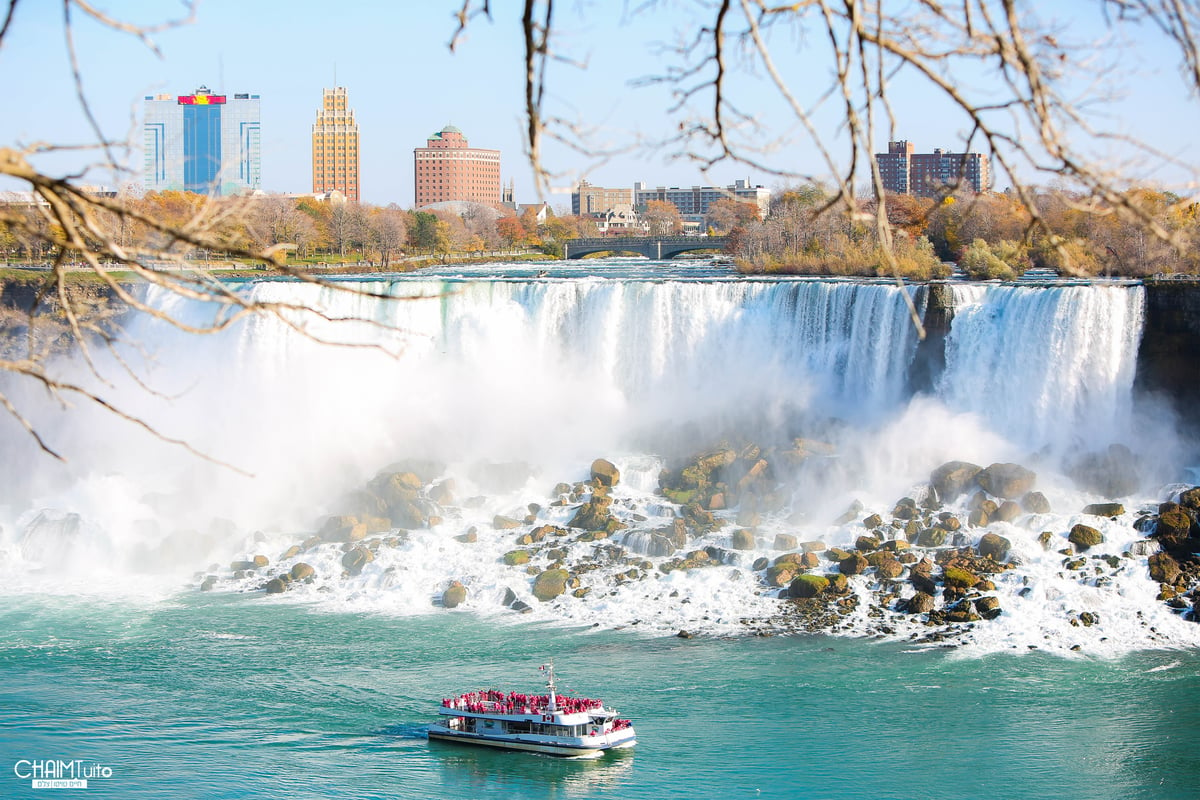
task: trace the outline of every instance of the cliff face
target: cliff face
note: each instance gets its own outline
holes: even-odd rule
[[[914,392],[932,392],[945,368],[945,342],[950,329],[954,311],[953,294],[948,284],[934,282],[921,287],[916,300],[919,308],[923,308],[923,324],[925,328],[925,337],[918,345],[909,373],[909,385]]]
[[[39,275],[0,278],[0,355],[10,358],[39,358],[51,354],[69,351],[74,345],[74,337],[55,286],[47,287]],[[98,282],[80,280],[67,283],[66,292],[79,325],[93,333],[114,331],[126,309],[110,288]]]
[[[1197,378],[1196,366],[1200,361],[1200,280],[1146,280],[1145,323],[1138,358],[1136,388],[1141,391],[1157,393],[1169,399],[1185,425],[1194,431],[1200,429],[1200,382]]]

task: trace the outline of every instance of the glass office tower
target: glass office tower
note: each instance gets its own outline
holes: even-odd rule
[[[147,191],[180,190],[213,196],[235,195],[261,189],[261,142],[260,97],[256,94],[218,95],[202,86],[194,94],[181,96],[165,95],[145,97],[144,142],[144,184]]]

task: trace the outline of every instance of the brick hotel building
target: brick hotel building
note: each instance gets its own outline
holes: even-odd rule
[[[417,208],[444,201],[470,201],[497,207],[501,202],[501,178],[500,151],[470,147],[467,139],[459,129],[448,125],[428,139],[426,147],[414,149],[415,204]]]

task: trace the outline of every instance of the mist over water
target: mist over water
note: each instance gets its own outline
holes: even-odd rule
[[[1154,594],[1143,567],[1131,564],[1120,591],[1089,598],[1059,579],[1032,539],[1042,528],[1066,529],[1073,512],[1096,500],[1062,477],[1070,457],[1117,442],[1153,455],[1157,471],[1128,506],[1159,501],[1185,461],[1175,454],[1169,419],[1156,429],[1135,413],[1132,389],[1144,302],[1140,286],[957,286],[944,372],[932,394],[912,396],[907,375],[919,342],[906,303],[918,290],[885,283],[797,279],[749,280],[710,274],[658,276],[615,259],[576,274],[491,279],[447,272],[347,284],[394,300],[281,281],[245,282],[236,289],[258,300],[318,308],[321,316],[293,312],[244,320],[223,333],[197,338],[150,318],[134,320],[129,334],[143,349],[122,352],[140,382],[100,355],[104,395],[169,437],[189,442],[217,465],[95,408],[39,406],[32,420],[70,459],[62,465],[45,458],[10,420],[0,432],[10,453],[0,563],[12,587],[55,586],[69,592],[141,581],[177,588],[196,571],[259,551],[275,555],[309,535],[340,498],[395,461],[434,459],[479,506],[457,510],[435,529],[415,531],[405,549],[383,557],[359,578],[328,581],[302,601],[403,613],[431,613],[430,599],[450,578],[468,583],[477,613],[500,613],[504,591],[528,578],[498,561],[512,543],[490,530],[494,514],[516,514],[531,501],[548,507],[553,484],[583,480],[594,457],[611,458],[625,475],[613,498],[650,527],[669,524],[677,510],[655,495],[659,470],[722,441],[777,446],[799,437],[829,443],[832,454],[807,463],[790,477],[791,507],[762,529],[848,546],[862,528],[829,524],[854,501],[885,513],[900,496],[918,494],[932,469],[947,460],[1017,461],[1035,470],[1058,515],[1006,527],[1028,563],[1023,584],[1010,586],[1012,622],[994,625],[999,641],[1043,625],[1052,634],[1061,628],[1053,609],[1132,598],[1119,616]],[[775,602],[749,570],[755,551],[701,574],[676,573],[632,587],[614,584],[609,596],[537,607],[537,615],[588,624],[735,630],[738,618],[769,615]],[[211,320],[215,308],[151,292],[151,304],[189,323]],[[1104,528],[1114,553],[1139,538],[1130,518]],[[1168,640],[1189,641],[1177,618],[1163,611],[1159,626]],[[308,558],[322,575],[339,573],[338,552]],[[451,537],[474,525],[482,533],[472,550],[454,544]],[[647,537],[635,528],[621,540],[633,552],[645,551]],[[513,465],[511,482],[499,486],[487,464]],[[570,509],[545,509],[543,520],[564,525]],[[28,387],[13,386],[17,400],[37,397]],[[691,602],[681,607],[666,601],[682,592]],[[728,548],[727,531],[710,543]],[[87,381],[81,363],[69,372]]]

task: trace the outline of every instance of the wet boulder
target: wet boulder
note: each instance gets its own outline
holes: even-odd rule
[[[517,566],[529,563],[531,555],[528,550],[516,549],[505,553],[501,560],[507,565],[512,566]]]
[[[512,530],[520,527],[525,523],[514,518],[503,515],[494,515],[492,522],[492,527],[497,530]]]
[[[1166,553],[1160,552],[1149,556],[1148,560],[1149,572],[1151,579],[1161,584],[1174,584],[1182,574],[1181,566],[1173,557]]]
[[[1178,504],[1184,507],[1196,511],[1200,511],[1200,487],[1194,487],[1184,491],[1180,494]]]
[[[606,496],[594,497],[586,503],[582,504],[568,523],[568,527],[592,531],[607,530],[610,523],[614,521],[610,508],[612,500]]]
[[[1112,444],[1105,450],[1085,454],[1067,466],[1067,473],[1079,488],[1110,497],[1126,497],[1135,493],[1139,490],[1141,482],[1140,478],[1142,470],[1140,461],[1126,446],[1119,444]]]
[[[1104,537],[1100,531],[1093,527],[1081,524],[1077,524],[1072,527],[1067,539],[1080,551],[1085,551],[1104,542]]]
[[[918,591],[909,599],[901,603],[902,609],[905,613],[914,614],[922,614],[932,612],[936,605],[936,601],[933,595],[924,591]]]
[[[978,545],[978,551],[981,557],[989,558],[1000,564],[1006,557],[1011,547],[1011,542],[1006,538],[997,534],[988,532],[982,536]]]
[[[287,583],[280,578],[276,577],[268,581],[265,586],[265,590],[267,594],[274,594],[283,593],[287,588]]]
[[[948,533],[944,528],[937,527],[922,530],[918,535],[917,540],[917,544],[922,547],[936,548],[944,546],[948,537]]]
[[[341,562],[344,569],[352,576],[357,576],[367,564],[374,560],[374,554],[369,550],[363,547],[355,547],[343,555]]]
[[[932,472],[930,478],[930,483],[938,498],[947,503],[951,502],[970,488],[975,482],[977,476],[982,469],[977,465],[962,461],[952,461],[941,465]]]
[[[776,534],[773,544],[773,549],[778,550],[793,550],[797,549],[798,545],[797,537],[792,534]]]
[[[923,560],[912,565],[909,572],[909,582],[919,591],[928,593],[932,595],[936,590],[936,582],[933,577],[933,564],[928,560]]]
[[[1026,512],[1036,514],[1043,514],[1050,513],[1051,509],[1050,503],[1043,493],[1039,491],[1031,491],[1024,496],[1020,502],[1022,507]]]
[[[465,602],[467,595],[467,589],[460,581],[452,581],[450,585],[443,591],[441,599],[443,607],[453,609]]]
[[[898,579],[904,573],[905,567],[899,561],[893,558],[886,558],[877,566],[877,573],[881,579],[892,580]]]
[[[735,530],[732,537],[732,547],[736,550],[753,550],[756,546],[755,538],[752,531],[745,529]]]
[[[976,599],[974,604],[977,612],[983,619],[990,620],[997,618],[1003,613],[998,599],[994,596],[988,595]]]
[[[289,574],[294,581],[303,580],[315,576],[315,569],[310,565],[304,562],[298,562],[292,566]]]
[[[1158,541],[1164,549],[1181,554],[1191,549],[1189,542],[1193,525],[1193,520],[1187,509],[1180,505],[1172,503],[1160,505],[1160,510],[1152,537]]]
[[[1021,507],[1015,502],[1010,500],[1006,500],[998,506],[995,512],[991,517],[992,521],[1011,522],[1021,515],[1022,511]]]
[[[1111,518],[1115,518],[1121,516],[1125,513],[1125,508],[1121,503],[1113,502],[1108,503],[1103,503],[1089,504],[1084,508],[1082,513],[1095,516],[1101,516]]]
[[[590,470],[590,476],[592,480],[609,487],[616,486],[620,479],[620,473],[618,468],[608,460],[601,458],[597,458],[592,462]]]
[[[1012,463],[994,463],[976,475],[976,479],[980,487],[990,495],[1006,499],[1017,499],[1031,491],[1036,481],[1035,473],[1019,465]]]
[[[521,600],[511,588],[506,588],[502,601],[503,605],[519,613],[529,613],[533,610],[525,601]]]
[[[788,586],[788,596],[792,598],[801,599],[814,598],[829,588],[830,582],[828,578],[818,575],[805,574],[796,577]]]
[[[534,596],[543,603],[560,596],[565,591],[569,575],[565,569],[549,569],[539,574],[535,579],[532,589]]]
[[[975,585],[979,580],[977,576],[968,570],[957,567],[949,566],[943,570],[943,582],[945,586],[956,589],[967,589]]]
[[[863,573],[868,567],[869,563],[866,558],[859,553],[850,553],[839,562],[839,571],[845,575],[855,575]]]

